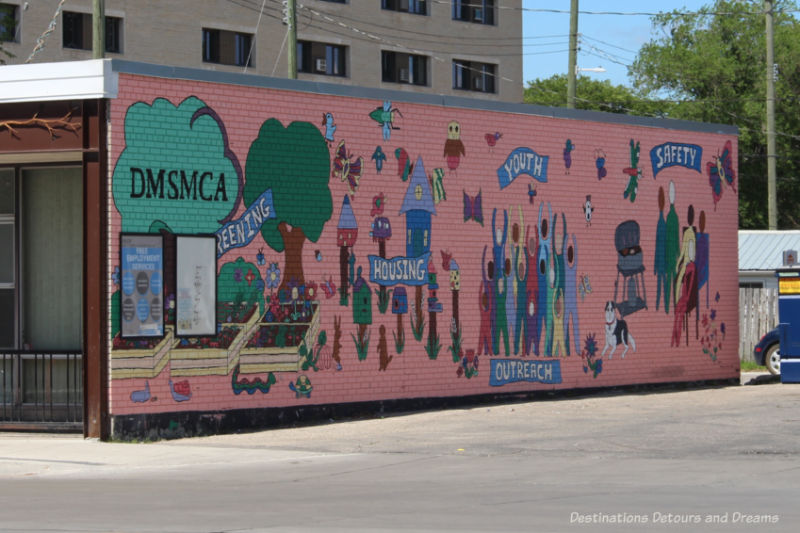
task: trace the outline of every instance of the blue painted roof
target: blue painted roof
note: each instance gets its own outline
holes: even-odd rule
[[[796,230],[773,231],[763,230],[739,230],[738,235],[738,249],[739,271],[773,271],[779,268],[784,268],[783,261],[783,252],[790,249],[800,252],[800,231]]]
[[[339,229],[357,229],[357,223],[350,202],[349,196],[345,194],[343,201],[342,208],[337,227]]]
[[[403,214],[411,210],[422,210],[436,215],[436,212],[432,194],[421,156],[419,156],[413,170],[405,196],[399,214]],[[418,184],[421,188],[422,192],[421,198],[417,201],[415,191]]]

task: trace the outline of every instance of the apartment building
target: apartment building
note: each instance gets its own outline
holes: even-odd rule
[[[302,0],[296,7],[298,79],[453,96],[465,96],[507,102],[523,101],[521,0]],[[280,77],[288,76],[288,33],[282,0],[105,0],[106,56],[165,65]],[[92,0],[1,0],[0,5],[0,42],[13,57],[1,57],[9,64],[36,62],[72,61],[91,58],[92,39]]]

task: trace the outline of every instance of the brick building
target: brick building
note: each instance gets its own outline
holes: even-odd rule
[[[82,424],[85,435],[128,439],[193,435],[264,426],[302,416],[473,398],[637,384],[736,380],[739,373],[736,173],[737,131],[735,127],[559,109],[186,68],[181,69],[117,60],[0,67],[0,343],[3,368],[1,426]]]

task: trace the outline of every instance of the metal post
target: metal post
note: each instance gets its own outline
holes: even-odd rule
[[[295,0],[288,0],[287,5],[288,40],[288,49],[287,53],[288,63],[288,77],[291,79],[297,79],[297,42],[296,19],[296,4]]]
[[[575,109],[576,87],[577,65],[576,57],[577,53],[578,12],[578,0],[571,0],[570,23],[569,48],[568,70],[567,103],[567,107],[571,109]]]
[[[105,25],[104,4],[104,0],[93,0],[93,25],[92,30],[93,40],[93,44],[92,48],[93,52],[93,58],[98,59],[103,58],[105,54]]]
[[[768,230],[777,230],[777,207],[776,184],[776,156],[775,133],[775,93],[774,84],[776,73],[774,60],[773,35],[773,0],[764,0],[764,6],[766,21],[766,67],[767,71],[766,96],[766,121],[767,155],[768,203]]]

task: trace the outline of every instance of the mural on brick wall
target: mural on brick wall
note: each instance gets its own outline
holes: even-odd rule
[[[468,110],[443,109],[421,122],[426,106],[362,100],[347,103],[354,111],[346,115],[334,96],[300,110],[264,102],[241,116],[214,95],[142,98],[137,92],[126,111],[112,178],[112,227],[123,233],[157,233],[164,238],[164,337],[120,338],[119,259],[111,255],[111,376],[117,396],[113,413],[157,412],[201,405],[208,409],[456,394],[629,382],[628,371],[650,380],[693,379],[696,367],[719,373],[722,359],[735,357],[725,351],[726,321],[735,321],[730,289],[718,272],[725,264],[712,255],[711,234],[735,223],[735,176],[732,141],[706,133],[677,143],[642,129],[608,125],[616,133],[598,138],[570,124],[568,137],[553,127],[551,139],[520,130],[516,123],[539,119],[498,114],[490,130]],[[175,240],[186,234],[216,236],[216,335],[176,335]],[[649,150],[651,166],[645,174],[641,152]]]

